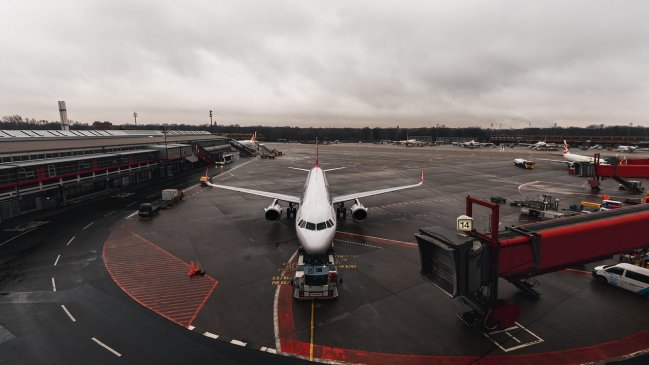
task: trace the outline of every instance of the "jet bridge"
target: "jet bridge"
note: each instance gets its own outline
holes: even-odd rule
[[[506,228],[503,232],[498,230],[499,206],[468,196],[465,214],[471,218],[474,204],[489,208],[491,212],[491,232],[487,234],[474,230],[463,236],[439,227],[423,228],[415,236],[418,243],[421,262],[421,273],[424,278],[469,306],[472,310],[463,314],[462,319],[467,323],[490,329],[505,328],[517,320],[519,311],[516,305],[498,299],[499,278],[505,279],[527,294],[537,297],[541,294],[534,289],[534,277],[573,266],[603,259],[615,254],[649,245],[649,237],[646,233],[649,222],[649,203],[585,215],[575,216]]]

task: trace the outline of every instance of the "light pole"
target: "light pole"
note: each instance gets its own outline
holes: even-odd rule
[[[165,150],[165,159],[168,160],[169,160],[167,144],[167,140],[166,135],[167,135],[167,131],[165,127],[166,126],[161,126],[161,132],[162,132],[164,136]]]
[[[133,115],[135,123],[136,128],[137,126],[137,116],[138,116],[137,112],[134,112]]]
[[[213,111],[211,110],[209,110],[210,124],[210,133],[213,133],[212,121]]]

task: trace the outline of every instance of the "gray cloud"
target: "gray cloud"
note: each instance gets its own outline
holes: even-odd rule
[[[603,123],[646,124],[649,95],[649,22],[645,21],[649,6],[644,1],[463,1],[430,2],[412,1],[341,1],[313,2],[280,0],[272,1],[22,1],[6,0],[0,3],[0,44],[1,54],[0,113],[57,120],[56,100],[67,100],[70,118],[82,121],[107,120],[130,123],[130,114],[137,109],[142,122],[169,121],[207,123],[207,110],[214,109],[217,122],[278,124],[379,126],[383,125],[420,126],[438,122],[454,125],[477,125],[494,122],[521,128],[530,121],[537,125]]]

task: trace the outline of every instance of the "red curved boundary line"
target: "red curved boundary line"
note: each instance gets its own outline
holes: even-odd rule
[[[315,359],[340,361],[354,363],[405,365],[439,364],[446,365],[525,365],[532,364],[536,365],[579,364],[614,359],[649,348],[649,329],[630,336],[594,345],[550,352],[503,356],[503,355],[481,357],[475,356],[412,355],[375,352],[340,348],[313,344],[313,355]],[[291,286],[281,286],[278,301],[278,322],[281,351],[287,353],[304,357],[309,355],[309,343],[297,340],[295,333],[295,325],[292,308],[293,302]],[[377,242],[399,245],[403,244],[414,245],[405,242],[382,239],[371,239],[367,236],[343,232],[336,233],[355,238],[362,238]]]
[[[187,324],[181,323],[144,303],[136,297],[130,294],[120,283],[116,278],[107,264],[105,252],[107,243],[113,240],[109,237],[104,243],[102,247],[102,260],[106,269],[114,283],[125,293],[134,300],[144,307],[154,312],[172,322],[184,327],[191,325],[199,313],[200,312],[218,284],[218,280],[215,279],[208,275],[207,278],[213,282],[213,284]],[[180,262],[188,268],[190,266],[186,262],[150,241],[134,232],[127,227],[126,230],[133,235],[146,242],[170,257]]]

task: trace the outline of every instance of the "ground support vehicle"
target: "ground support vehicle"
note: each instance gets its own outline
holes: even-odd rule
[[[334,259],[335,256],[333,248],[329,248],[325,253],[318,255],[311,255],[299,249],[298,256],[298,260],[295,274],[291,284],[294,289],[294,298],[303,300],[324,299],[337,299],[338,295],[338,286],[343,280],[339,278]]]
[[[150,218],[158,214],[160,209],[162,209],[162,205],[154,202],[155,203],[144,203],[140,204],[138,212],[139,217],[145,219]]]

